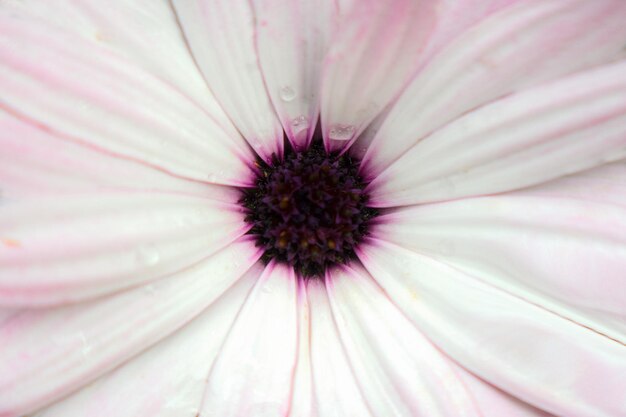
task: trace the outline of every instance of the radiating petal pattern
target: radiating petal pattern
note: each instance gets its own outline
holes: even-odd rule
[[[327,148],[336,149],[344,147],[348,141],[353,140],[398,93],[416,71],[419,58],[435,20],[433,2],[418,0],[366,0],[353,2],[341,12],[335,26],[328,53],[325,59],[322,77],[321,98],[321,113],[322,129]]]
[[[355,265],[354,269],[348,268],[332,271],[327,286],[334,319],[349,362],[365,400],[375,416],[438,417],[477,417],[482,415],[448,360],[433,346],[391,302],[381,288],[374,283],[368,273]]]
[[[572,184],[581,181],[590,191],[588,195],[577,195],[556,184],[516,193],[404,208],[382,217],[376,233],[387,240],[451,264],[492,284],[556,311],[560,314],[626,343],[626,296],[624,271],[626,271],[626,206],[613,204],[607,198],[626,186],[626,176],[612,178],[603,172],[624,174],[624,163],[610,169],[604,168],[563,180]],[[600,186],[602,178],[608,180],[609,187],[604,189]],[[611,324],[620,316],[622,324]]]
[[[16,417],[33,411],[63,397],[109,371],[178,329],[203,311],[259,260],[260,253],[248,239],[242,239],[197,265],[171,277],[119,294],[88,303],[49,309],[24,310],[5,321],[0,329],[0,416]]]
[[[197,417],[210,368],[248,293],[264,269],[259,264],[237,282],[205,311],[179,331],[78,392],[36,413],[32,417],[134,417],[146,415],[153,417]]]
[[[256,37],[259,60],[269,95],[287,136],[295,147],[303,148],[308,145],[314,132],[319,115],[319,93],[322,62],[327,51],[331,29],[336,13],[334,2],[325,0],[253,0],[257,37]]]
[[[373,205],[387,207],[445,200],[461,197],[509,191],[544,182],[626,157],[626,59],[617,63],[590,70],[513,95],[474,111],[448,125],[417,144],[370,183]]]
[[[424,137],[463,114],[495,99],[533,85],[626,56],[624,45],[626,37],[626,3],[620,0],[565,0],[561,1],[523,1],[492,15],[460,36],[429,61],[395,104],[367,151],[362,167],[364,174],[371,179],[381,172]]]
[[[255,18],[249,1],[207,0],[173,0],[173,4],[194,57],[210,88],[235,125],[250,144],[263,159],[269,160],[273,152],[281,156],[283,145],[283,134],[280,123],[276,116],[264,84],[255,47]]]
[[[549,412],[570,417],[613,417],[626,414],[626,400],[622,394],[626,388],[626,346],[521,298],[497,288],[469,274],[434,259],[386,242],[376,240],[361,249],[359,256],[367,269],[390,297],[425,335],[462,366],[503,390],[529,403]]]
[[[153,166],[178,176],[206,182],[234,185],[248,185],[252,178],[251,165],[252,152],[241,138],[231,136],[205,109],[189,99],[175,88],[94,41],[79,38],[65,31],[33,21],[23,20],[2,12],[0,16],[0,86],[3,96],[1,107],[30,123],[38,125],[65,139],[91,146],[97,149]]]
[[[292,381],[296,360],[298,337],[296,309],[296,298],[297,282],[293,269],[279,264],[269,264],[251,292],[228,335],[209,375],[200,414],[207,417],[253,416],[266,417],[278,417],[287,415],[290,406]]]

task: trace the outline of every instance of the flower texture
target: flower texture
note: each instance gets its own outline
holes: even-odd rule
[[[624,417],[626,411],[626,0],[0,0],[0,417],[54,417],[310,417]]]

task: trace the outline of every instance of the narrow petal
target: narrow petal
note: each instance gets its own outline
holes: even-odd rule
[[[164,276],[192,265],[227,245],[246,232],[247,227],[237,206],[207,199],[160,193],[91,192],[70,197],[58,198],[53,197],[0,205],[0,305],[33,305],[65,303],[112,292]]]
[[[276,116],[264,84],[255,48],[255,35],[254,17],[251,6],[248,1],[208,0],[173,0],[173,4],[195,59],[211,89],[224,109],[240,132],[263,159],[269,160],[272,154],[282,155],[283,135],[280,123]]]
[[[330,49],[325,59],[322,78],[321,105],[322,128],[327,148],[340,148],[360,134],[363,130],[403,88],[417,69],[416,65],[434,22],[433,2],[418,0],[366,0],[353,2],[339,17],[331,40]]]
[[[181,327],[199,314],[223,293],[257,261],[260,255],[252,243],[246,239],[232,245],[198,265],[176,275],[136,289],[92,302],[51,309],[25,310],[6,321],[0,329],[0,416],[14,417],[29,413],[51,403],[85,385],[128,360]]]
[[[104,8],[100,0],[56,0],[52,1],[26,0],[7,0],[1,6],[6,10],[30,20],[36,19],[97,42],[99,46],[109,48],[167,82],[203,107],[232,137],[240,136],[213,96],[191,56],[171,5],[167,1],[137,0],[130,2],[118,0],[108,2]]]
[[[313,380],[311,356],[311,330],[310,307],[307,295],[307,286],[304,280],[299,280],[298,285],[298,346],[297,361],[294,373],[291,406],[289,412],[289,417],[313,417],[317,416],[314,406]]]
[[[270,264],[252,290],[225,341],[210,374],[200,414],[209,417],[265,416],[270,417],[283,417],[289,412],[293,377],[297,352],[297,337],[296,294],[297,284],[295,275],[292,269],[280,264]]]
[[[236,202],[239,194],[233,188],[186,180],[182,178],[173,176],[151,166],[103,152],[90,146],[66,140],[53,134],[40,126],[28,123],[17,117],[0,109],[0,199],[7,201],[36,201],[41,198],[55,196],[59,199],[71,194],[96,193],[102,191],[152,191],[208,198],[231,204]]]
[[[470,199],[405,208],[382,218],[376,234],[391,242],[452,264],[456,267],[491,284],[555,311],[562,315],[626,343],[624,325],[615,327],[603,317],[622,318],[626,316],[626,283],[623,272],[626,268],[626,206],[608,204],[600,199],[559,196],[538,196],[530,192]],[[596,194],[603,195],[603,189],[595,186]],[[622,187],[626,182],[626,176],[621,178]]]
[[[333,316],[328,295],[324,283],[319,280],[309,280],[307,288],[307,292],[310,309],[310,326],[311,360],[313,372],[314,409],[319,417],[339,417],[348,416],[371,417],[375,415],[369,408],[357,382],[356,377],[348,361],[347,355],[342,345]]]
[[[328,48],[331,26],[335,13],[334,3],[326,0],[256,0],[252,2],[255,8],[258,55],[269,95],[280,119],[284,130],[293,145],[298,148],[306,147],[312,138],[319,115],[319,97],[321,65]]]
[[[3,92],[3,108],[29,123],[37,125],[63,139],[84,144],[105,152],[153,166],[174,175],[206,182],[234,185],[249,184],[253,176],[249,167],[253,155],[243,140],[228,135],[227,131],[206,110],[190,100],[175,88],[94,41],[90,41],[36,21],[20,19],[3,13],[0,18],[0,87]]]
[[[437,350],[390,301],[383,291],[361,267],[333,270],[327,285],[330,301],[339,335],[361,390],[374,415],[378,416],[435,417],[482,417],[473,399],[457,376],[448,359]]]
[[[243,277],[205,311],[180,330],[118,368],[66,398],[36,413],[33,417],[133,417],[140,416],[163,417],[197,417],[210,369],[235,318],[251,288],[259,277],[263,269],[260,264]]]
[[[371,183],[373,205],[387,207],[453,199],[466,196],[488,194],[513,190],[544,182],[626,157],[626,60],[584,72],[513,95],[474,111],[452,123],[420,142],[394,163]]]
[[[382,241],[373,241],[371,245],[363,248],[359,256],[368,270],[390,297],[425,335],[462,366],[497,387],[547,412],[570,417],[612,417],[626,414],[626,401],[622,394],[626,389],[626,346],[520,298],[485,283],[473,276],[428,257]]]
[[[624,41],[626,37],[626,3],[620,0],[565,0],[561,1],[521,1],[514,7],[507,7],[479,23],[450,43],[425,66],[403,93],[378,131],[364,159],[363,172],[370,178],[375,177],[425,136],[465,113],[498,98],[530,86],[624,57]]]

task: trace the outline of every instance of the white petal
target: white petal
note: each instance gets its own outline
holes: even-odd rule
[[[233,204],[237,201],[239,193],[233,188],[192,181],[170,175],[146,164],[141,164],[126,158],[121,158],[94,148],[58,137],[40,126],[28,123],[0,109],[0,199],[4,201],[35,201],[43,197],[82,193],[95,193],[101,191],[153,191],[209,198]]]
[[[327,292],[324,283],[320,280],[314,279],[308,281],[307,292],[310,309],[310,327],[311,361],[313,373],[314,409],[319,417],[338,417],[351,416],[368,417],[376,415],[369,408],[356,380],[356,376],[351,368],[336,327]]]
[[[543,85],[498,101],[472,112],[443,128],[417,144],[373,181],[370,186],[373,193],[372,204],[379,206],[393,206],[445,200],[466,196],[502,192],[537,184],[626,157],[626,61],[621,61]]]
[[[345,268],[331,272],[331,279],[326,283],[335,321],[350,364],[365,400],[375,416],[446,417],[481,416],[469,394],[456,374],[448,359],[437,350],[390,301],[381,288],[374,283],[368,273],[355,265],[355,269]]]
[[[240,136],[209,90],[188,49],[171,5],[167,1],[135,0],[131,2],[120,0],[108,1],[105,8],[100,0],[58,0],[50,1],[28,0],[5,0],[1,6],[6,10],[30,20],[36,19],[97,42],[100,46],[109,48],[174,86],[203,107],[231,135]]]
[[[171,274],[194,264],[227,245],[246,232],[247,228],[238,207],[209,199],[162,193],[93,192],[71,196],[43,198],[0,205],[0,228],[2,232],[0,248],[0,303],[4,305],[34,305],[64,303],[104,294]]]
[[[3,13],[0,18],[0,84],[6,109],[20,118],[50,131],[59,138],[84,144],[105,152],[153,166],[176,175],[201,181],[236,185],[249,184],[252,179],[251,165],[252,153],[243,140],[232,136],[202,107],[190,100],[175,88],[94,41],[89,41],[39,22],[15,18]]]
[[[321,107],[322,132],[328,148],[340,148],[359,134],[400,91],[416,70],[418,61],[427,39],[428,34],[434,23],[433,3],[428,1],[400,0],[365,0],[353,2],[347,10],[341,13],[335,26],[328,54],[325,59],[322,78]]]
[[[176,275],[136,289],[92,302],[51,309],[23,311],[7,320],[0,329],[0,415],[12,417],[28,413],[57,400],[94,380],[178,329],[199,314],[223,293],[257,261],[260,254],[249,239],[242,239],[198,265]]]
[[[297,309],[296,297],[297,281],[292,268],[279,264],[271,264],[267,266],[265,271],[251,292],[226,339],[211,371],[200,414],[209,417],[233,417],[244,416],[275,417],[284,416],[288,413],[291,396],[292,380],[298,348]]]
[[[335,12],[333,2],[325,0],[254,0],[258,55],[268,92],[285,131],[292,144],[300,148],[307,146],[314,132],[319,115],[319,93],[322,60],[327,51],[331,27]]]
[[[244,276],[205,311],[180,330],[120,367],[70,396],[35,414],[36,417],[132,417],[148,415],[152,417],[196,417],[211,367],[233,322],[249,291],[259,277],[263,269],[260,265]]]
[[[563,0],[559,1],[525,1],[494,14],[459,37],[431,60],[421,71],[399,99],[378,132],[364,160],[363,173],[372,179],[428,134],[465,113],[497,98],[535,84],[600,64],[612,61],[625,56],[624,43],[626,36],[626,3],[620,0]]]
[[[381,241],[375,241],[371,246],[363,247],[359,257],[372,275],[390,297],[425,335],[465,368],[505,391],[539,408],[555,414],[571,417],[613,417],[626,414],[626,400],[622,394],[626,389],[626,346],[546,310],[485,283],[468,274],[433,259]]]
[[[265,87],[259,65],[254,43],[255,31],[255,24],[251,6],[247,1],[207,0],[173,0],[173,4],[195,59],[212,91],[237,128],[261,157],[268,161],[273,153],[281,155],[283,146],[283,134],[281,126],[276,116]]]

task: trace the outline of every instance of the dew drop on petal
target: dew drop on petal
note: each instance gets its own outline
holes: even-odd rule
[[[309,125],[309,122],[307,117],[303,115],[300,115],[292,120],[291,124],[293,133],[296,134],[304,130],[308,129]]]
[[[288,86],[284,86],[280,89],[279,93],[281,100],[282,100],[286,102],[290,102],[294,100],[296,96],[296,92],[295,91],[292,87]]]
[[[333,140],[345,141],[350,140],[353,136],[356,130],[355,126],[352,125],[337,124],[330,126],[329,134],[329,138]]]

